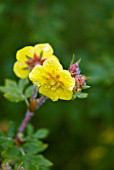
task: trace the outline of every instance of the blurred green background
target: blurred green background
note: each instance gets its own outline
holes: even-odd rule
[[[49,128],[50,134],[46,141],[50,146],[44,154],[54,163],[53,170],[114,170],[114,108],[113,110],[114,102],[114,0],[74,0],[28,0],[1,0],[0,3],[0,75],[0,84],[3,85],[5,78],[17,79],[12,70],[15,59],[15,54],[17,50],[25,46],[48,42],[52,45],[64,68],[68,68],[73,52],[76,56],[77,61],[80,57],[82,60],[80,66],[83,73],[92,78],[88,83],[92,88],[86,91],[90,94],[87,99],[77,99],[74,101],[63,101],[53,102],[49,100],[37,111],[31,122],[34,124],[36,129],[42,127]],[[0,95],[0,128],[5,130],[7,125],[7,121],[12,120],[19,124],[23,118],[26,109],[24,104],[22,103],[17,104],[9,102]]]

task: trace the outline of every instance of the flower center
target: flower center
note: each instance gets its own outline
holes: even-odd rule
[[[52,90],[52,91],[56,91],[57,89],[58,88],[64,84],[59,80],[60,75],[59,77],[59,75],[53,76],[49,73],[48,74],[48,78],[46,78],[47,80],[45,87]]]
[[[34,54],[33,58],[32,58],[28,56],[26,56],[28,60],[27,59],[26,64],[29,66],[25,69],[29,70],[31,70],[37,65],[42,65],[43,63],[46,59],[42,59],[42,52],[40,56],[39,56],[36,54]]]

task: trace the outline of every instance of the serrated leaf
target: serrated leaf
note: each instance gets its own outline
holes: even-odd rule
[[[48,129],[42,128],[43,129],[39,129],[33,136],[38,139],[43,139],[47,137],[49,133]]]
[[[31,86],[27,87],[26,91],[25,89],[25,94],[26,98],[27,98],[31,97],[34,89],[34,85],[29,85]]]
[[[33,170],[49,170],[48,167],[52,166],[52,163],[42,155],[26,155],[22,157],[23,163],[24,161],[23,167],[24,165],[25,170],[30,170],[28,169]]]
[[[24,170],[40,170],[39,167],[39,163],[36,158],[36,156],[32,155],[26,155],[22,157],[23,162]]]
[[[4,86],[0,86],[0,91],[4,93],[4,97],[10,101],[13,102],[19,102],[25,100],[25,97],[21,91],[22,89],[20,91],[19,86],[14,80],[6,79],[5,81],[5,85]],[[24,87],[25,85],[27,82],[27,81],[23,83],[21,81],[20,83],[20,87],[21,85],[22,83]],[[21,86],[20,88],[22,88]]]
[[[15,94],[10,93],[12,94],[9,93],[10,94],[5,93],[7,94],[4,94],[4,97],[8,100],[12,102],[18,103],[19,102],[24,100],[24,97],[20,95],[15,93]]]
[[[2,157],[7,158],[14,159],[15,160],[16,158],[17,160],[20,154],[20,148],[16,146],[12,146],[14,147],[6,148],[2,153]]]
[[[11,87],[15,88],[17,85],[17,83],[13,80],[9,79],[5,79],[5,82],[6,86],[10,87],[13,88]]]
[[[24,78],[26,79],[20,79],[18,83],[18,87],[21,93],[22,93],[25,88],[29,83],[29,82],[28,78]]]
[[[27,153],[35,154],[39,153],[43,151],[47,148],[48,145],[43,143],[43,142],[36,140],[34,140],[30,142],[26,142],[23,146],[24,151]]]
[[[6,93],[10,91],[13,92],[14,90],[17,86],[16,82],[14,80],[6,79],[5,80],[5,86],[0,86],[0,91],[4,93]]]
[[[40,166],[42,166],[49,167],[53,165],[51,161],[50,161],[42,155],[38,155],[37,158],[38,161]]]

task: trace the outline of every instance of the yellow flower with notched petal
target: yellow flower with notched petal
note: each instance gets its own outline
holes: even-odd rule
[[[48,60],[44,61],[43,65],[39,65],[35,67],[34,68],[30,73],[29,76],[30,79],[33,83],[34,84],[39,87],[39,92],[44,95],[50,98],[51,100],[56,101],[59,99],[68,100],[70,100],[72,97],[73,93],[73,89],[75,85],[75,79],[72,77],[71,76],[70,72],[66,70],[63,70],[62,65],[58,62],[53,61],[55,60],[47,59]]]
[[[52,59],[57,61],[58,60],[56,56],[53,55],[53,50],[51,46],[47,43],[43,43],[45,44],[38,44],[34,46],[28,46],[23,48],[18,51],[17,50],[16,57],[17,61],[15,62],[14,67],[13,69],[15,74],[20,78],[26,78],[29,74],[29,73],[34,67],[34,66],[38,65],[42,65],[45,60],[49,58],[53,58]]]

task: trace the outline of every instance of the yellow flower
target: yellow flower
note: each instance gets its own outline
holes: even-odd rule
[[[14,67],[13,69],[15,74],[20,78],[26,78],[29,74],[29,73],[34,67],[34,66],[38,65],[42,65],[45,60],[49,58],[53,58],[52,59],[57,61],[58,59],[53,54],[53,50],[51,46],[47,43],[43,44],[38,44],[34,46],[28,46],[23,48],[18,51],[17,50],[16,57],[17,61],[15,62]]]
[[[68,100],[70,100],[72,97],[73,93],[73,89],[75,85],[75,79],[72,77],[71,76],[70,72],[66,70],[63,70],[62,65],[58,62],[53,61],[55,60],[47,59],[49,60],[44,61],[43,65],[39,65],[35,67],[34,68],[29,75],[30,80],[37,86],[39,87],[39,92],[44,95],[50,98],[51,100],[56,101],[59,99]]]

